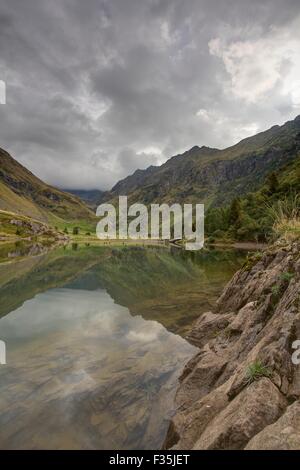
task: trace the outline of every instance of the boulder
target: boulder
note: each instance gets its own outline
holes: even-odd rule
[[[287,404],[287,401],[275,385],[267,377],[254,382],[247,387],[218,414],[209,424],[196,443],[193,449],[242,449],[251,438],[267,426],[277,420],[285,409]]]
[[[260,432],[253,437],[248,443],[245,449],[250,450],[300,450],[300,402],[296,401],[286,409],[285,413],[274,423],[267,426]]]

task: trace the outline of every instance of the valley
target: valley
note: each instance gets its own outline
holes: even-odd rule
[[[140,170],[120,181],[108,192],[97,190],[90,191],[72,190],[68,193],[44,183],[16,161],[6,152],[0,149],[0,205],[1,217],[0,236],[3,240],[14,236],[19,237],[5,221],[8,213],[21,217],[25,216],[49,226],[48,233],[58,232],[58,237],[64,236],[77,240],[79,233],[81,240],[95,240],[95,229],[97,221],[94,210],[102,201],[117,204],[119,195],[127,195],[129,205],[138,202],[148,206],[153,203],[204,203],[206,214],[206,236],[211,243],[218,242],[232,243],[236,241],[266,243],[272,235],[272,229],[278,201],[287,200],[286,204],[297,206],[297,196],[300,186],[300,116],[282,126],[275,126],[266,131],[246,139],[227,149],[221,150],[195,146],[184,154],[175,156],[159,167],[152,166],[145,170]]]

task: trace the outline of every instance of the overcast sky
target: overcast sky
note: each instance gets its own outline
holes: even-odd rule
[[[195,145],[223,148],[247,136],[300,115],[300,0],[35,0],[0,0],[0,78],[7,83],[7,105],[0,105],[0,147],[5,148],[19,161],[44,180],[59,187],[87,189],[108,189],[121,178],[140,168],[161,163],[174,154],[180,153]]]

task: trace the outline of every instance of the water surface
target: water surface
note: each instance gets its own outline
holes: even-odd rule
[[[204,311],[212,307],[223,286],[240,265],[244,256],[233,251],[189,253],[177,249],[129,247],[122,248],[74,246],[0,265],[0,339],[7,343],[7,365],[0,367],[0,447],[10,449],[135,449],[160,448],[174,407],[173,400],[178,378],[185,363],[195,353],[195,349],[183,338],[195,319]]]

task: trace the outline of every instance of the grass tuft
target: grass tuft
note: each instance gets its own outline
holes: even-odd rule
[[[249,385],[253,382],[263,377],[269,377],[269,379],[272,375],[272,371],[265,365],[259,360],[257,360],[247,366],[246,373],[246,384]]]
[[[267,206],[267,211],[273,222],[273,231],[277,239],[278,238],[283,238],[288,241],[292,241],[300,237],[300,201],[299,194],[294,194],[291,196],[278,201],[272,206]]]

